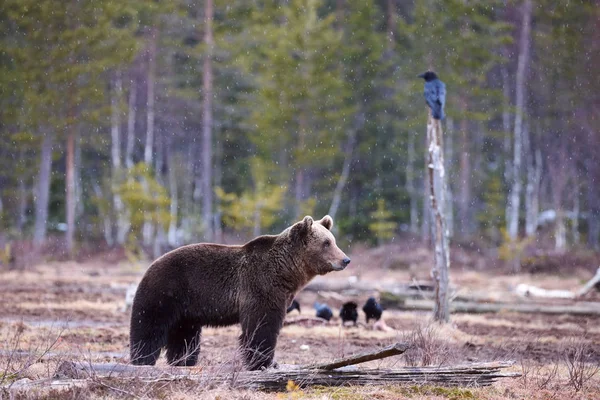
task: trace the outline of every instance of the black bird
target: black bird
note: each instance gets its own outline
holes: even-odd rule
[[[357,309],[358,305],[354,302],[347,302],[342,305],[340,310],[340,314],[339,314],[343,324],[348,321],[352,321],[355,326],[358,318],[358,313]]]
[[[333,315],[333,313],[330,307],[325,304],[321,304],[317,302],[313,305],[316,311],[316,316],[325,320],[330,321]]]
[[[381,317],[383,310],[382,305],[378,304],[374,297],[369,297],[363,308],[362,308],[366,315],[366,320],[368,324],[370,319],[375,319],[377,322]]]
[[[289,307],[287,308],[286,313],[289,313],[296,309],[300,313],[301,313],[300,306],[297,300],[295,299],[293,299],[293,300]]]
[[[446,92],[445,84],[441,81],[433,71],[428,71],[417,76],[425,79],[424,91],[424,95],[426,102],[432,111],[433,118],[439,120],[444,119],[444,111]]]

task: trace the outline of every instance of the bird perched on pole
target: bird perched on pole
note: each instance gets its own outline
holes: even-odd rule
[[[433,118],[440,120],[444,119],[444,109],[446,93],[446,89],[445,85],[437,76],[434,71],[428,71],[417,76],[425,80],[424,91],[424,95],[426,102],[431,109]]]

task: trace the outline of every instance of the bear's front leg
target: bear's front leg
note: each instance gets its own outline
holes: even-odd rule
[[[264,303],[261,305],[255,304],[252,306],[244,307],[240,317],[242,329],[242,334],[240,338],[240,343],[246,365],[249,370],[256,370],[270,367],[273,363],[274,354],[278,336],[283,324],[285,313],[285,309],[280,307],[274,308],[266,308]]]

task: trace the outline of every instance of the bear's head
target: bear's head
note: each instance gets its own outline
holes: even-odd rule
[[[312,217],[307,216],[301,221],[293,225],[290,230],[290,235],[293,241],[301,243],[303,249],[303,261],[310,272],[316,275],[323,275],[329,272],[342,270],[351,262],[347,256],[336,244],[335,236],[330,232],[333,225],[333,221],[331,217],[327,215],[320,220],[314,221]]]

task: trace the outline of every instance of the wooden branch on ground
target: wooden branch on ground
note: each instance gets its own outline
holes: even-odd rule
[[[586,294],[594,287],[600,284],[600,266],[597,270],[595,275],[577,292],[577,297],[581,297]]]
[[[410,345],[406,343],[397,343],[378,350],[363,353],[343,358],[327,363],[313,364],[300,367],[299,370],[326,370],[328,371],[343,367],[385,358],[403,353],[410,348]]]

